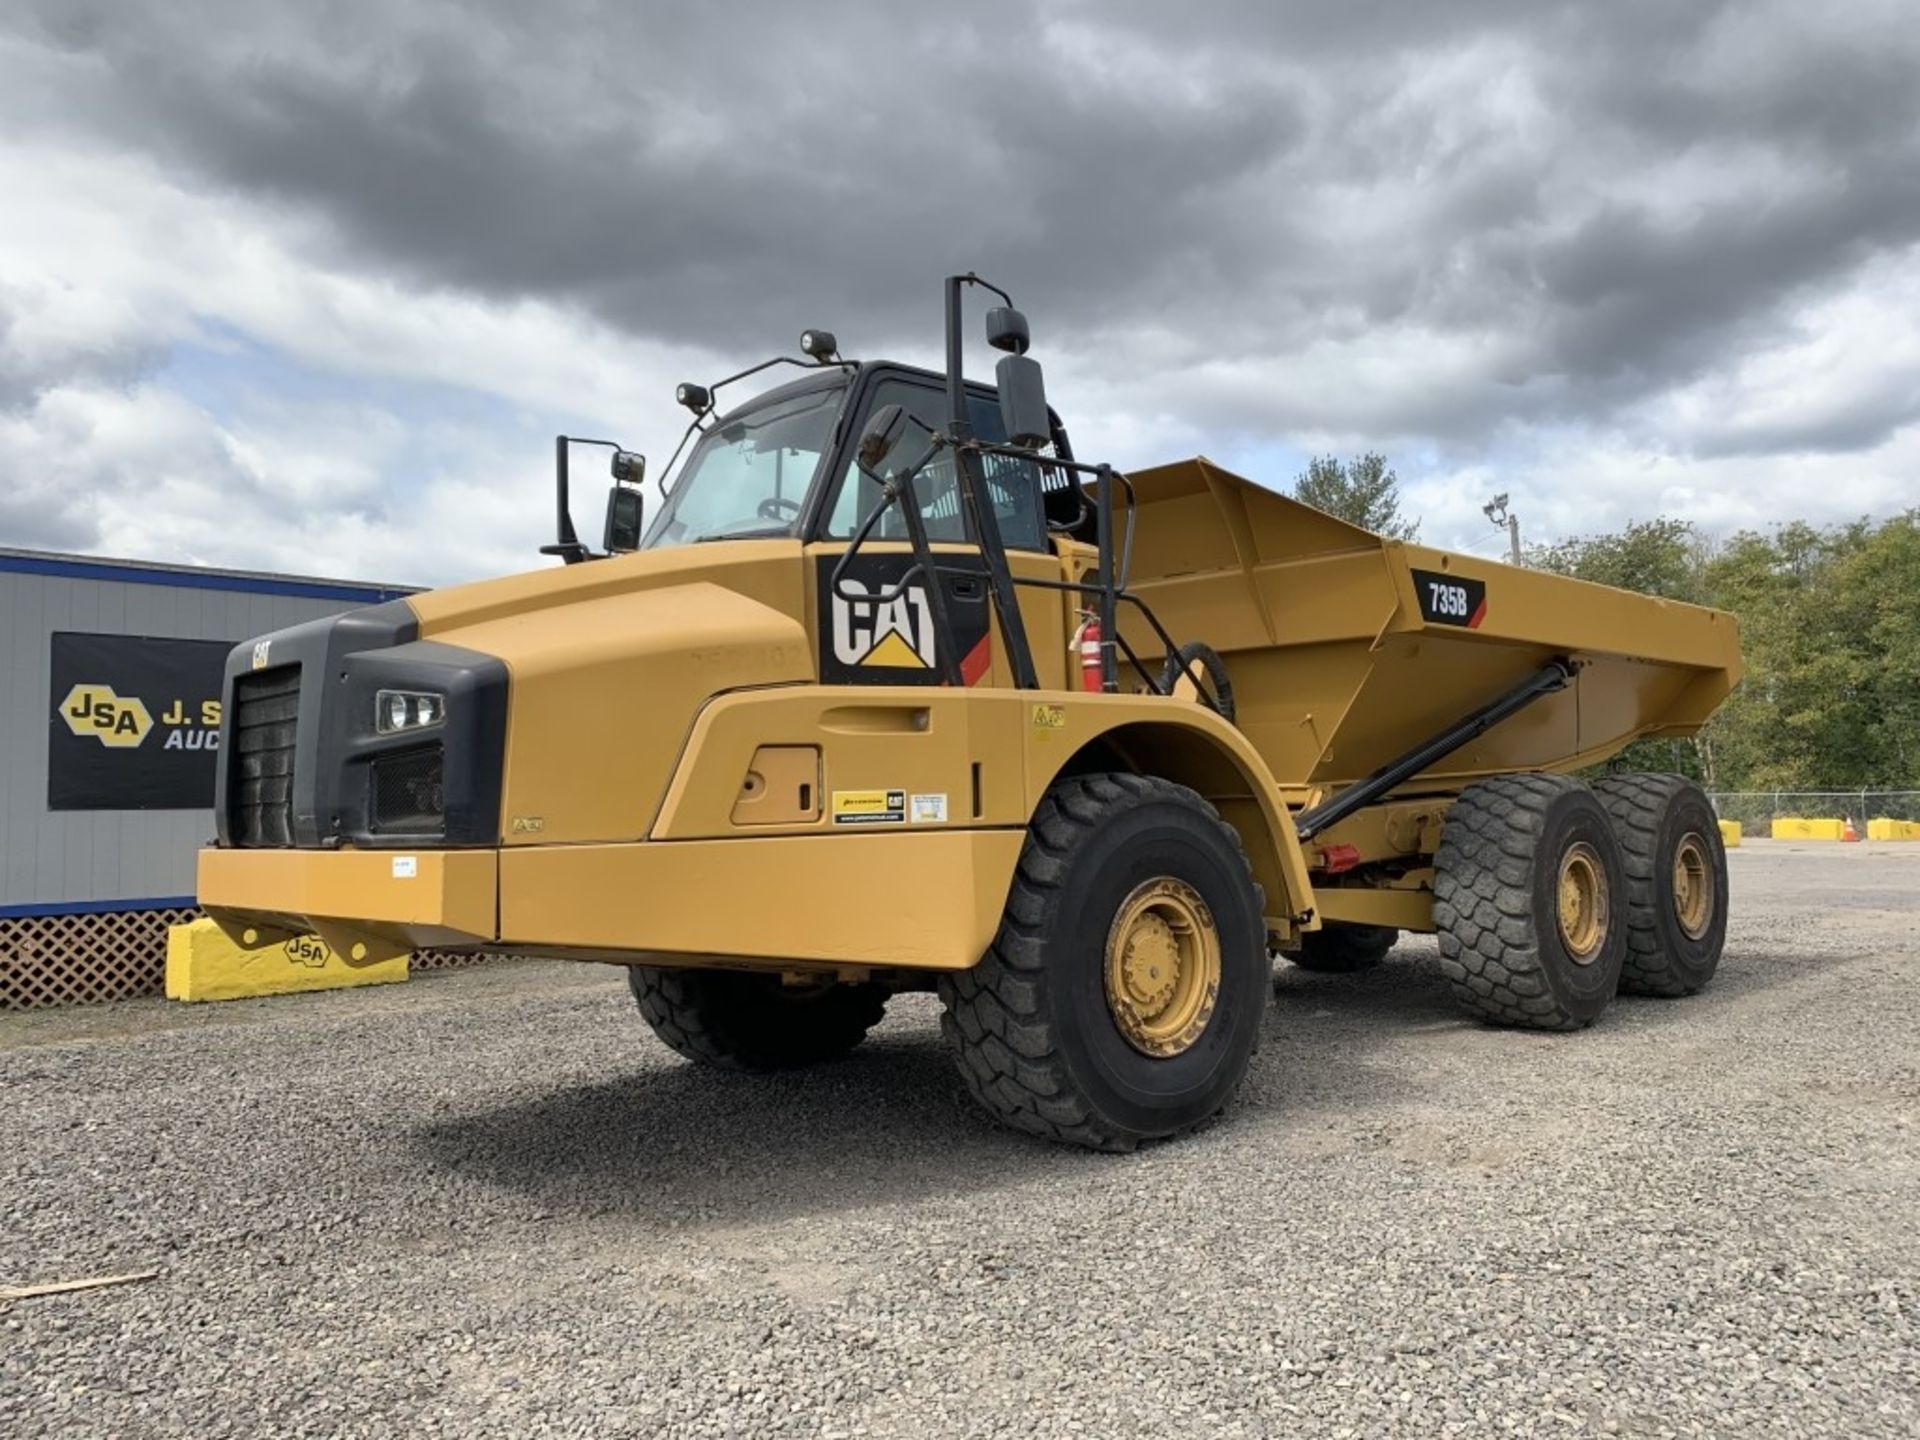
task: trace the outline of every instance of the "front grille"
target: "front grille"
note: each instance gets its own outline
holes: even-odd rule
[[[373,762],[371,788],[372,828],[376,833],[406,835],[440,834],[444,827],[444,769],[442,744],[435,744],[381,755]]]
[[[292,783],[301,669],[296,665],[249,673],[236,678],[230,806],[234,844],[250,848],[282,848],[291,846]]]

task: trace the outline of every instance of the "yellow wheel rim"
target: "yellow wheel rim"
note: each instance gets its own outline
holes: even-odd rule
[[[1108,935],[1105,952],[1106,993],[1110,1011],[1119,1030],[1134,1048],[1159,1059],[1178,1055],[1191,1047],[1205,1030],[1216,1005],[1222,973],[1221,944],[1210,910],[1194,888],[1168,876],[1136,886],[1119,908]]]
[[[1699,940],[1707,933],[1716,907],[1716,878],[1705,844],[1697,834],[1687,833],[1676,848],[1673,866],[1673,901],[1676,918],[1682,930],[1690,939]]]
[[[1585,842],[1578,842],[1567,850],[1560,864],[1558,884],[1558,919],[1562,941],[1572,960],[1581,965],[1590,964],[1597,956],[1607,935],[1610,915],[1610,897],[1605,870],[1596,851]]]

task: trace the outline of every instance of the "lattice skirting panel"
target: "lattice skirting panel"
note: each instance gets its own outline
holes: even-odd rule
[[[18,1009],[105,1002],[162,992],[168,927],[195,919],[199,912],[191,908],[12,918],[0,918],[0,1009]]]
[[[493,954],[465,951],[429,950],[416,951],[411,958],[410,970],[433,970],[468,966],[494,959],[510,957]]]
[[[190,908],[0,919],[0,1010],[97,1003],[163,994],[168,928],[200,917],[200,911]],[[475,964],[490,957],[473,953],[426,950],[413,955],[411,969],[439,969]]]

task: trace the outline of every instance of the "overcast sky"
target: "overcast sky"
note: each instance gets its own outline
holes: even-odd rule
[[[1889,513],[1920,501],[1920,41],[1911,0],[1762,4],[1511,0],[907,5],[554,3],[10,0],[0,7],[0,544],[427,583],[527,567],[551,531],[551,434],[611,434],[663,461],[679,431],[670,389],[787,349],[804,325],[832,327],[850,355],[936,361],[941,275],[974,268],[1015,291],[1079,452],[1133,466],[1203,453],[1281,489],[1313,452],[1385,451],[1428,541],[1492,554],[1503,545],[1479,507],[1507,490],[1531,540],[1559,538],[1665,513],[1716,531]]]

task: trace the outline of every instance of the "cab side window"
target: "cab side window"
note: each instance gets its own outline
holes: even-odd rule
[[[987,491],[1007,547],[1044,551],[1047,543],[1038,466],[1030,460],[982,456]],[[974,540],[963,509],[951,454],[943,451],[918,474],[913,487],[932,542],[968,543]],[[849,461],[828,507],[827,538],[849,539],[881,501],[880,487]],[[938,426],[945,417],[946,396],[934,387],[888,378],[875,387],[852,434],[859,435],[869,416],[889,404],[897,404],[926,425]],[[891,451],[874,470],[881,475],[911,466],[927,448],[927,431],[909,419]],[[1005,438],[998,406],[990,399],[969,395],[970,418],[979,439],[997,443]],[[872,533],[873,539],[905,541],[908,535],[898,505],[884,515]]]

